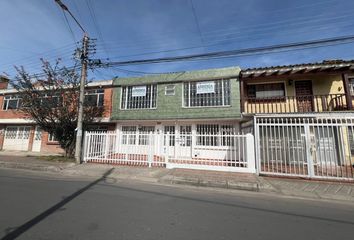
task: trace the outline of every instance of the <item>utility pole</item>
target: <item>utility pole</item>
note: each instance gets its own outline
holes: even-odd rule
[[[80,85],[79,98],[78,115],[78,119],[76,131],[77,131],[76,135],[76,139],[75,154],[76,163],[80,164],[81,162],[82,143],[83,131],[82,132],[83,124],[83,116],[84,100],[85,92],[84,94],[87,75],[88,57],[89,38],[87,33],[78,21],[65,4],[62,3],[61,0],[54,0],[60,7],[64,12],[67,11],[70,15],[72,17],[83,32],[81,59],[81,72]]]
[[[86,33],[85,31],[82,42],[83,46],[82,45],[81,66],[82,64],[81,73],[80,84],[79,101],[78,116],[76,140],[75,153],[75,158],[77,163],[81,163],[82,142],[83,134],[82,127],[83,129],[83,109],[84,107],[83,102],[84,104],[85,87],[87,75],[88,55],[88,45],[89,39]]]

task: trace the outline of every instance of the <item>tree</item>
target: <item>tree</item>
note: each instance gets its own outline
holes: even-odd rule
[[[43,73],[34,77],[27,72],[23,67],[16,67],[17,73],[15,80],[12,84],[14,88],[18,91],[21,99],[21,106],[20,110],[25,113],[28,118],[34,120],[39,127],[50,134],[54,135],[60,145],[65,151],[65,155],[69,157],[74,157],[76,131],[75,131],[77,124],[80,77],[75,68],[61,67],[58,60],[53,66],[49,62],[42,60],[43,65],[42,68]],[[83,130],[87,129],[87,126],[103,115],[104,108],[84,103],[84,107]]]

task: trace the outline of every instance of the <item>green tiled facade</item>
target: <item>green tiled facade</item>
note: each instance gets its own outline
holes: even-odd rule
[[[240,68],[238,67],[231,67],[229,68],[222,68],[197,71],[173,73],[157,75],[151,75],[142,77],[124,78],[120,78],[114,79],[113,106],[111,120],[163,120],[186,119],[237,119],[241,117],[240,108],[239,76]],[[182,98],[183,94],[183,82],[193,81],[214,80],[218,80],[219,79],[230,79],[231,97],[231,106],[201,107],[194,107],[188,108],[183,106]],[[124,110],[120,109],[121,103],[121,87],[128,86],[153,84],[157,83],[157,105],[156,109],[140,109]],[[165,96],[165,86],[171,84],[175,84],[175,95],[169,96]]]

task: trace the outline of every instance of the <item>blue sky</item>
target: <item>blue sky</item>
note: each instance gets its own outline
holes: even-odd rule
[[[113,61],[153,58],[247,48],[349,35],[354,35],[354,1],[350,0],[335,1],[331,0],[300,0],[296,1],[282,0],[249,0],[245,1],[233,0],[90,0],[62,0],[71,10],[91,36],[97,39],[97,54],[93,57],[104,60],[108,58]],[[73,64],[70,58],[76,46],[75,42],[81,39],[82,33],[68,15],[68,19],[73,33],[70,31],[62,12],[53,0],[0,0],[0,27],[1,31],[0,44],[0,73],[7,72],[12,78],[15,73],[12,65],[22,65],[31,73],[38,73],[40,69],[40,57],[53,61],[57,58],[62,58],[63,64],[69,66]],[[319,61],[326,59],[354,59],[354,43],[335,46],[287,52],[196,62],[184,62],[130,66],[108,69],[100,69],[90,73],[90,79],[108,79],[115,76],[140,75],[138,72],[154,73],[233,66],[250,67],[267,66]]]

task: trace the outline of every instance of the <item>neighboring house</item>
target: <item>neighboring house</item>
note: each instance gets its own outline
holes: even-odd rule
[[[59,153],[63,152],[55,138],[39,128],[31,119],[19,110],[21,106],[21,97],[15,89],[8,89],[8,84],[9,80],[1,76],[0,81],[0,150],[14,150],[53,153]],[[116,126],[110,124],[109,120],[111,112],[112,82],[111,80],[107,81],[98,81],[89,83],[86,89],[86,101],[97,106],[103,106],[105,110],[104,114],[101,119],[98,119],[97,124],[92,124],[92,129],[105,130],[112,130]]]
[[[316,63],[246,69],[241,71],[240,91],[241,95],[241,107],[244,120],[241,127],[245,131],[255,130],[256,147],[259,172],[267,174],[338,178],[353,178],[354,136],[353,132],[354,122],[353,108],[354,82],[354,61],[333,60]]]

